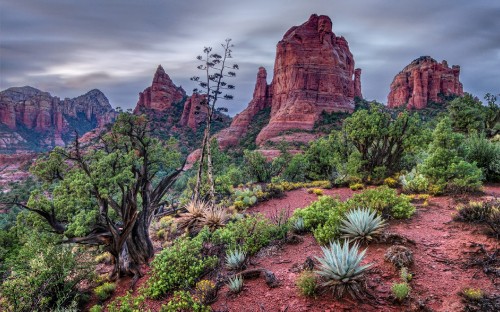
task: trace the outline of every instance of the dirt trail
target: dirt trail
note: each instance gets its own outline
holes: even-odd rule
[[[308,256],[312,257],[321,255],[321,250],[311,235],[303,236],[303,242],[297,245],[287,245],[280,248],[274,246],[266,249],[253,259],[254,267],[263,267],[274,272],[281,283],[280,287],[269,289],[262,279],[245,281],[245,290],[235,298],[227,297],[225,287],[221,291],[219,299],[212,307],[217,311],[285,311],[289,312],[302,311],[391,311],[414,310],[424,307],[433,311],[460,311],[462,306],[458,292],[465,287],[480,288],[490,293],[500,294],[500,282],[485,275],[480,268],[465,268],[465,263],[478,248],[470,245],[483,244],[489,251],[499,247],[498,240],[487,237],[480,226],[451,221],[455,210],[452,197],[437,197],[429,200],[429,206],[418,205],[416,214],[409,220],[394,220],[389,222],[386,231],[400,234],[414,241],[416,245],[408,245],[414,254],[415,262],[409,269],[414,276],[410,284],[412,288],[412,300],[401,305],[392,301],[390,288],[393,282],[398,282],[399,272],[391,265],[383,260],[385,252],[390,245],[384,244],[371,244],[366,255],[365,263],[374,263],[368,277],[367,285],[373,297],[356,301],[349,298],[337,300],[327,293],[314,298],[305,298],[298,293],[295,283],[298,273],[295,268],[304,262]],[[271,216],[282,208],[292,211],[305,206],[317,199],[316,195],[309,194],[303,189],[288,192],[285,198],[264,202],[250,209],[249,212],[258,212]],[[354,193],[348,189],[333,189],[325,191],[326,195],[340,196],[343,201]],[[500,196],[500,186],[485,187],[486,196]]]

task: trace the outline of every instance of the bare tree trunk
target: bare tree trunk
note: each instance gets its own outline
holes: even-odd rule
[[[208,136],[207,143],[207,176],[209,187],[209,199],[211,203],[215,205],[215,190],[214,186],[213,169],[212,159],[211,152],[211,144],[210,139]],[[207,123],[208,133],[210,133],[211,118],[211,114],[209,111],[209,115]]]
[[[209,136],[207,131],[209,130],[208,126],[206,129],[205,127],[204,135],[202,143],[202,149],[201,155],[199,160],[199,164],[197,174],[197,178],[193,196],[193,201],[198,201],[200,193],[201,184],[203,168],[205,153],[206,155],[206,150],[208,139]]]

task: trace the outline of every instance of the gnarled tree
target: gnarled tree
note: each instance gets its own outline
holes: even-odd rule
[[[125,274],[134,276],[134,282],[141,274],[139,265],[147,263],[153,255],[153,249],[148,230],[155,212],[165,204],[164,197],[180,172],[179,165],[180,155],[176,150],[174,141],[170,141],[165,144],[149,136],[148,123],[145,117],[122,112],[109,132],[101,136],[98,145],[84,149],[77,138],[69,149],[55,148],[46,159],[37,160],[31,171],[44,182],[42,189],[33,191],[27,203],[19,205],[41,217],[49,225],[51,230],[63,236],[63,242],[91,245],[101,245],[115,257],[115,266],[111,275],[113,279]]]

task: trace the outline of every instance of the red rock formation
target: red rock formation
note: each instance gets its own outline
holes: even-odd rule
[[[395,77],[390,87],[390,92],[388,96],[388,107],[392,108],[402,106],[406,104],[409,109],[421,109],[426,107],[429,101],[438,103],[442,103],[442,99],[439,95],[449,96],[450,95],[463,95],[463,87],[459,80],[460,67],[455,65],[450,68],[445,60],[439,63],[429,56],[423,56],[413,61],[399,73]]]
[[[202,105],[202,101],[206,97],[199,94],[194,93],[193,95],[186,100],[181,118],[179,124],[179,125],[183,127],[187,126],[194,130],[196,130],[199,125],[204,122],[207,115],[207,109],[206,105]]]
[[[77,98],[61,100],[57,97],[52,97],[49,93],[30,87],[23,87],[19,88],[11,88],[0,92],[0,122],[8,127],[10,131],[0,130],[0,150],[4,152],[23,151],[30,151],[33,145],[38,149],[49,149],[57,145],[64,145],[63,136],[69,137],[76,127],[91,128],[104,126],[113,120],[116,115],[104,94],[98,90],[93,90]],[[26,129],[30,132],[36,133],[39,135],[24,137],[17,131],[21,128]],[[36,142],[31,141],[37,136],[41,140]]]
[[[271,107],[271,119],[269,123],[260,133],[257,138],[257,144],[261,144],[284,131],[294,129],[311,130],[322,112],[348,111],[352,112],[354,108],[353,100],[355,95],[361,95],[360,84],[360,71],[356,72],[359,78],[355,79],[354,60],[345,38],[336,36],[332,31],[332,23],[329,17],[312,15],[307,22],[299,26],[295,26],[286,32],[282,40],[278,43],[274,71],[274,76],[271,85],[272,102]]]
[[[356,70],[355,68],[354,85],[354,96],[357,97],[362,98],[361,83],[361,70],[362,69],[358,68]]]
[[[185,95],[185,91],[181,87],[177,87],[172,81],[161,65],[159,65],[154,76],[151,87],[147,87],[143,92],[139,93],[139,100],[133,113],[138,113],[146,109],[150,109],[160,111],[164,111],[170,108],[173,104],[181,101]]]
[[[258,73],[252,99],[245,110],[235,116],[229,128],[224,129],[217,134],[218,143],[221,148],[226,148],[237,144],[240,138],[245,135],[248,130],[253,117],[261,110],[271,105],[271,101],[270,89],[267,83],[267,73],[264,67],[260,67]]]

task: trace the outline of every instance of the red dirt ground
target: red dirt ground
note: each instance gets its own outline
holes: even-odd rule
[[[273,272],[280,281],[280,287],[269,289],[263,279],[246,280],[244,290],[235,297],[227,295],[228,291],[226,285],[220,290],[218,300],[211,306],[216,311],[260,311],[277,312],[322,311],[460,311],[463,307],[458,293],[465,287],[480,288],[490,294],[500,294],[500,282],[487,275],[479,268],[465,268],[465,264],[477,249],[473,244],[483,244],[490,252],[499,248],[499,241],[486,235],[482,226],[451,221],[455,210],[455,198],[444,196],[431,198],[427,207],[418,204],[415,216],[407,220],[393,220],[387,223],[386,232],[398,233],[416,243],[407,245],[413,252],[414,264],[408,269],[413,275],[410,285],[412,289],[410,299],[400,304],[393,300],[390,289],[393,282],[399,282],[399,271],[391,264],[384,261],[384,255],[390,244],[372,243],[368,247],[364,263],[374,263],[366,277],[370,296],[362,300],[354,300],[347,296],[341,300],[337,300],[329,293],[324,293],[315,298],[308,298],[300,295],[294,283],[299,273],[295,268],[309,257],[319,256],[323,253],[311,234],[302,236],[303,242],[295,245],[273,246],[267,248],[251,259],[250,268],[264,268]],[[307,193],[306,189],[299,189],[287,193],[286,197],[261,203],[249,209],[249,213],[262,213],[270,217],[281,209],[293,210],[304,207],[317,199],[316,195]],[[343,201],[355,193],[346,188],[324,190],[325,195],[339,196]],[[484,187],[485,194],[480,198],[500,197],[500,185]],[[124,295],[130,285],[130,280],[124,279],[119,282],[115,296]],[[158,312],[162,302],[148,300],[148,308]],[[138,285],[144,284],[146,276],[139,281]]]

